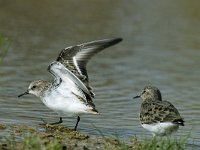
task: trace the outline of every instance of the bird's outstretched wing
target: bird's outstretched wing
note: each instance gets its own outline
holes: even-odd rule
[[[118,43],[123,40],[120,38],[114,38],[110,39],[106,39],[94,41],[77,45],[68,47],[62,50],[56,60],[57,61],[61,63],[77,77],[82,81],[90,92],[91,96],[94,97],[94,94],[92,93],[92,89],[89,85],[89,81],[87,72],[86,65],[91,58],[97,53],[110,46],[114,45]]]
[[[53,62],[48,66],[48,70],[55,78],[55,79],[54,83],[56,84],[60,82],[64,82],[68,83],[71,87],[77,86],[78,89],[80,89],[86,94],[90,95],[90,93],[86,86],[84,85],[82,81],[80,81],[80,79],[76,76],[62,64],[59,62],[55,61]]]
[[[53,86],[56,86],[56,84],[63,84],[64,81],[64,86],[66,86],[66,84],[70,87],[71,91],[72,94],[76,96],[79,100],[85,103],[91,107],[93,111],[97,112],[97,109],[96,111],[95,106],[92,101],[92,96],[91,98],[90,92],[80,79],[76,76],[62,64],[60,62],[54,61],[56,62],[52,62],[48,67],[48,71],[54,76],[55,76],[55,80]],[[61,85],[60,85],[61,87],[63,86]]]

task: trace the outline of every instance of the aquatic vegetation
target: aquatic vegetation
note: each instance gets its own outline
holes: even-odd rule
[[[0,65],[2,63],[4,58],[5,58],[5,56],[7,53],[10,43],[8,39],[9,38],[7,38],[1,34],[0,35]]]

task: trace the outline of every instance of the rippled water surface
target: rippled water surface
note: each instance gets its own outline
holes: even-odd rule
[[[176,136],[181,136],[190,134],[190,142],[195,144],[200,145],[200,101],[199,97],[200,89],[200,71],[199,67],[200,63],[200,1],[194,0],[188,1],[184,0],[180,2],[176,1],[142,1],[95,1],[90,0],[82,1],[65,0],[55,1],[37,1],[31,0],[27,1],[23,0],[14,1],[0,0],[0,32],[11,40],[11,45],[4,61],[0,68],[0,119],[1,123],[10,124],[27,124],[31,126],[36,126],[41,122],[40,117],[50,122],[57,121],[58,118],[56,114],[44,106],[40,100],[34,96],[28,95],[20,99],[16,97],[26,90],[30,82],[37,79],[53,80],[53,79],[46,69],[49,63],[53,61],[64,47],[93,40],[114,37],[121,37],[125,40],[119,44],[109,48],[94,57],[88,64],[88,70],[90,81],[96,95],[94,102],[101,115],[97,116],[87,115],[81,117],[81,121],[78,128],[81,131],[96,135],[99,134],[99,130],[104,134],[110,136],[120,136],[125,138],[135,136],[150,136],[150,133],[144,130],[139,123],[138,114],[141,101],[131,99],[146,85],[152,84],[160,89],[163,95],[163,99],[170,101],[176,106],[181,114],[185,119],[185,126],[180,128]],[[76,118],[65,118],[63,124],[72,128],[76,122]]]

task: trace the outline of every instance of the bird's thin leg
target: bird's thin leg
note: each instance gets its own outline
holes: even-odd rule
[[[78,115],[77,120],[74,130],[76,131],[78,124],[80,120],[80,117]]]
[[[62,117],[59,118],[61,119],[57,122],[51,123],[47,123],[44,119],[40,119],[45,123],[41,124],[39,125],[45,125],[49,124],[50,125],[54,125],[59,124],[63,122],[62,119]]]
[[[64,121],[62,121],[62,117],[59,118],[61,119],[57,122],[51,123],[49,124],[52,125],[60,124]]]

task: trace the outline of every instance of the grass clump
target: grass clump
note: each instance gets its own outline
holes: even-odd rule
[[[143,141],[138,141],[137,138],[133,139],[132,146],[133,144],[132,148],[136,150],[182,150],[186,149],[186,145],[188,137],[181,138],[179,139],[167,137],[162,138],[160,137],[155,137],[151,139],[146,139]]]
[[[40,136],[34,133],[28,133],[22,137],[22,140],[19,140],[13,137],[10,137],[7,141],[2,144],[1,145],[0,149],[13,150],[62,150],[64,146],[57,140],[55,139],[52,140],[47,142],[48,141],[43,140]]]
[[[24,139],[21,145],[23,150],[28,149],[43,150],[61,150],[63,146],[56,140],[52,140],[51,142],[46,142],[41,139],[37,134],[28,134]]]

